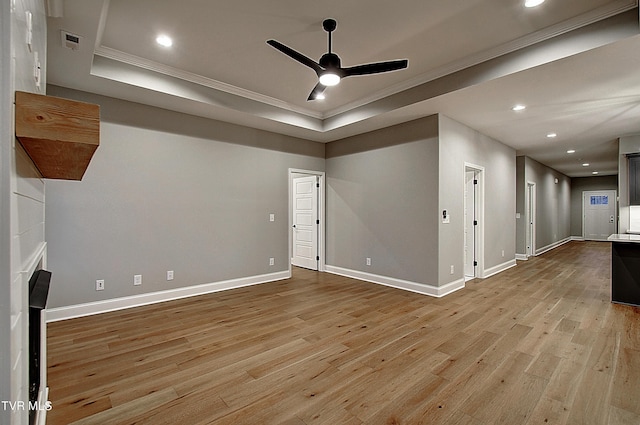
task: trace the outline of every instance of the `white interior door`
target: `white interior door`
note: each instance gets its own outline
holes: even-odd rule
[[[476,277],[476,255],[475,251],[476,243],[476,192],[477,183],[475,171],[467,168],[465,174],[464,221],[464,265],[465,269],[464,273],[466,279],[472,279]]]
[[[583,238],[586,240],[606,240],[612,234],[616,233],[616,218],[617,214],[616,195],[616,190],[608,190],[604,191],[583,191]]]
[[[314,270],[318,270],[318,185],[317,176],[307,176],[293,179],[292,190],[292,213],[293,229],[292,233],[293,243],[291,264],[297,266],[307,268]]]

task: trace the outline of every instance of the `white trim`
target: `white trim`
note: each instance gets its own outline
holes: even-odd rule
[[[42,260],[42,268],[46,267],[47,242],[40,242],[35,252],[23,266],[23,270],[21,271],[26,277],[27,282],[33,273],[35,272]]]
[[[515,257],[514,259],[508,261],[489,268],[484,270],[484,277],[482,278],[487,278],[491,276],[495,275],[517,265]]]
[[[349,269],[329,265],[325,265],[326,272],[373,283],[391,287],[421,294],[440,298],[465,287],[464,277],[453,282],[448,283],[442,286],[436,286],[408,281]]]
[[[542,248],[536,252],[533,256],[540,255],[558,247],[566,243],[573,241],[584,241],[584,238],[577,236],[571,236],[560,241],[559,241]],[[516,260],[520,260],[525,261],[529,259],[530,257],[524,254],[516,254]]]
[[[547,252],[562,245],[571,241],[572,240],[571,236],[563,239],[536,250],[535,254],[533,255],[537,256]]]
[[[44,387],[46,388],[40,390],[37,401],[39,407],[44,407],[48,406],[49,400],[48,401],[49,391],[49,387]],[[34,423],[38,425],[46,425],[46,420],[47,412],[46,408],[39,408],[36,413]],[[46,369],[46,367],[43,368]]]
[[[291,278],[290,271],[283,271],[273,273],[228,280],[180,288],[106,300],[50,309],[46,309],[47,322],[52,322],[124,309],[173,300],[238,288]]]

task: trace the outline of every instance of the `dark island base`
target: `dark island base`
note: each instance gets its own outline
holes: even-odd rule
[[[612,302],[640,306],[640,244],[634,243],[612,242],[612,278],[611,282],[612,298]]]

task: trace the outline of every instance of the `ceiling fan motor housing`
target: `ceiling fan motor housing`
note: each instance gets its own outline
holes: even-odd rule
[[[323,68],[328,69],[333,69],[331,68],[339,69],[341,66],[341,61],[339,57],[335,54],[333,53],[326,53],[320,58],[319,63]]]

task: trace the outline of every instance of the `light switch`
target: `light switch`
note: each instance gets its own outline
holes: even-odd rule
[[[269,216],[269,220],[270,222],[274,222],[275,220],[275,214],[270,214]]]

